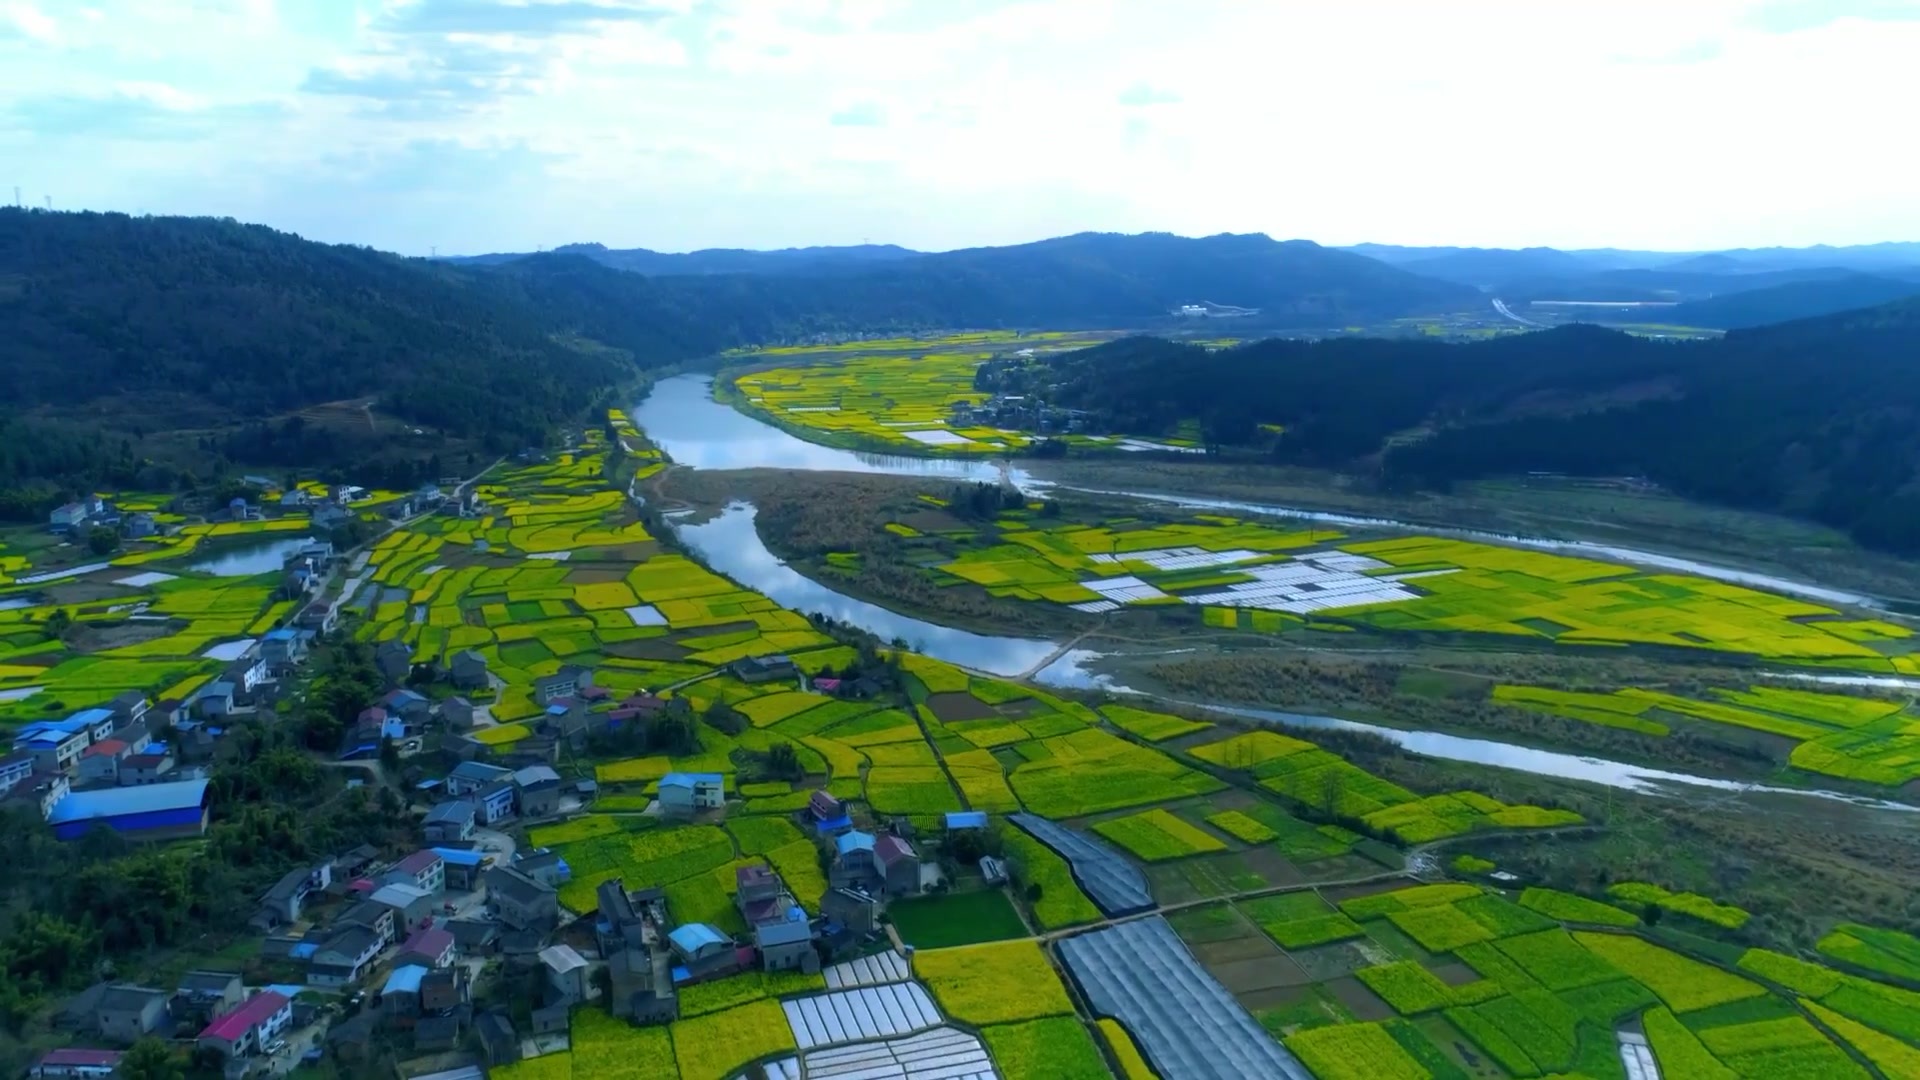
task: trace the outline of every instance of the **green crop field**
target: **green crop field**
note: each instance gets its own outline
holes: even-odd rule
[[[1226,845],[1217,838],[1163,809],[1147,811],[1094,824],[1094,831],[1144,860],[1157,861],[1223,850]]]
[[[1004,892],[997,889],[977,892],[960,892],[894,903],[887,911],[903,941],[920,949],[931,949],[1024,937],[1029,932]]]

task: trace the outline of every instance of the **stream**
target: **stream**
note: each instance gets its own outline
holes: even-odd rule
[[[712,569],[799,612],[823,614],[955,665],[1006,677],[1029,673],[1041,684],[1131,693],[1092,669],[1101,654],[1040,639],[984,635],[939,625],[845,595],[792,569],[769,550],[754,527],[755,507],[739,500],[702,523],[669,518],[676,535]],[[634,423],[678,466],[711,470],[774,468],[998,481],[1004,476],[994,463],[861,453],[811,444],[712,399],[710,376],[685,375],[663,380],[629,413]],[[1861,796],[1725,780],[1439,732],[1399,729],[1343,719],[1245,707],[1205,704],[1213,711],[1297,729],[1358,731],[1384,737],[1413,752],[1439,759],[1494,766],[1632,791],[1671,793],[1676,786],[1729,794],[1797,797],[1878,810],[1915,811],[1920,808]],[[1690,573],[1836,603],[1865,606],[1873,601],[1844,592],[1659,554],[1595,544],[1422,527],[1402,522],[1177,495],[1087,490],[1091,493],[1134,497],[1194,508],[1225,509],[1362,527],[1404,529],[1612,559]],[[1782,674],[1782,678],[1836,684],[1920,688],[1920,680],[1842,676]],[[1005,477],[1024,487],[1045,485],[1016,467]]]

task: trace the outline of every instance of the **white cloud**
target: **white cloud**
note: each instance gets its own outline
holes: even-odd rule
[[[53,43],[59,40],[59,27],[53,19],[33,4],[20,0],[7,6],[2,13],[6,16],[7,20],[18,33],[30,39],[44,43]]]
[[[54,20],[28,3],[0,7],[16,31],[0,43],[15,108],[0,107],[0,153],[35,163],[34,187],[76,191],[92,206],[241,214],[335,238],[417,251],[528,248],[578,240],[672,248],[886,240],[931,248],[1007,242],[1084,229],[1265,232],[1331,241],[1684,247],[1920,238],[1920,208],[1905,190],[1915,159],[1896,129],[1899,103],[1920,97],[1920,24],[1912,5],[1758,0],[1524,0],[1291,2],[1116,0],[369,0],[95,0],[101,17]],[[379,174],[381,196],[362,211],[321,212],[314,191]],[[221,116],[153,140],[154,111]],[[117,135],[104,101],[137,104]],[[483,159],[501,175],[467,175]]]

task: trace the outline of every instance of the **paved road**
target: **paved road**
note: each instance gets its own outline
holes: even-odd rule
[[[1496,298],[1492,300],[1492,305],[1499,314],[1520,324],[1536,328],[1545,328],[1545,324],[1533,321],[1517,314],[1506,305],[1502,299]]]

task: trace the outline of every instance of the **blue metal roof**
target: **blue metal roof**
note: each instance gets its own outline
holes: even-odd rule
[[[483,861],[485,856],[482,852],[470,850],[437,847],[430,849],[436,854],[440,856],[447,864],[463,866],[479,866]]]
[[[167,783],[73,792],[54,806],[47,820],[54,825],[176,810],[197,810],[205,804],[208,781],[201,779]]]
[[[468,779],[479,781],[489,781],[509,775],[511,770],[482,762],[468,761],[455,766],[448,776],[452,778]]]
[[[981,811],[965,811],[963,812],[949,812],[944,815],[944,824],[947,829],[959,829],[984,828],[988,823],[988,817],[986,813]]]
[[[265,640],[276,641],[290,641],[298,639],[295,631],[291,629],[277,629],[268,632],[264,637]]]
[[[78,839],[101,824],[121,833],[137,833],[145,830],[189,827],[203,822],[207,811],[201,805],[175,809],[161,810],[107,817],[80,818],[53,825],[55,838],[62,841]]]
[[[875,838],[870,834],[862,831],[854,830],[846,833],[837,838],[835,842],[838,854],[845,855],[856,850],[872,851],[875,844]]]
[[[662,777],[658,784],[662,788],[671,786],[680,787],[694,787],[700,784],[709,784],[724,785],[724,776],[718,773],[693,773],[671,772]]]
[[[699,949],[716,944],[726,944],[730,939],[722,935],[712,927],[702,923],[689,923],[679,926],[669,933],[669,937],[674,946],[689,954],[696,953]]]
[[[845,813],[836,818],[816,823],[815,828],[818,833],[825,834],[851,828],[851,816]]]
[[[411,964],[395,968],[386,981],[381,991],[383,995],[398,992],[418,993],[428,969],[423,966]]]
[[[76,713],[69,717],[69,722],[78,723],[90,726],[112,719],[113,713],[109,708],[94,707]]]
[[[309,960],[318,952],[319,942],[303,942],[293,946],[289,953],[290,958],[298,960]]]

